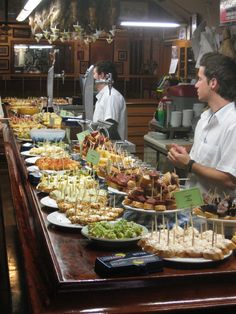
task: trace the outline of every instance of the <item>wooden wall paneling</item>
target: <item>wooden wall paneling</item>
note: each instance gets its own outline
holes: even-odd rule
[[[168,43],[164,43],[160,44],[159,49],[159,63],[158,61],[159,66],[158,70],[159,78],[160,78],[164,75],[168,74],[169,72],[170,63],[171,59],[171,48],[172,44],[170,42]]]
[[[131,106],[128,102],[127,107],[127,111],[128,133],[128,140],[136,145],[136,154],[139,158],[143,160],[144,148],[144,140],[143,138],[145,134],[149,131],[149,123],[152,118],[155,111],[157,105],[155,101],[145,103],[145,101],[143,100],[135,100],[133,104]]]
[[[105,39],[100,39],[95,42],[96,43],[91,43],[90,46],[90,64],[93,64],[99,61],[104,60],[109,60],[113,61],[114,59],[114,42],[113,42],[110,44],[109,45]]]

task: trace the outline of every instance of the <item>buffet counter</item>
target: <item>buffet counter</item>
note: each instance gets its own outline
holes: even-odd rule
[[[112,314],[133,313],[162,313],[193,312],[200,309],[205,313],[209,311],[223,311],[227,309],[236,309],[236,259],[233,255],[223,262],[201,263],[193,265],[189,264],[165,264],[164,271],[146,275],[129,277],[125,276],[110,278],[104,278],[97,275],[94,270],[95,261],[96,257],[107,255],[123,251],[121,249],[107,250],[97,247],[81,235],[79,230],[55,227],[47,222],[47,216],[52,210],[46,207],[41,207],[39,199],[43,196],[34,189],[28,181],[24,160],[19,151],[20,143],[16,141],[10,128],[6,124],[3,130],[6,157],[9,167],[12,195],[20,238],[25,267],[28,292],[32,313],[108,313]],[[129,249],[125,250],[138,250],[138,248]]]

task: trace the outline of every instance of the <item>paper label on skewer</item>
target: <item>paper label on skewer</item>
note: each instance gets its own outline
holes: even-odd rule
[[[86,157],[86,161],[92,163],[93,165],[97,165],[100,159],[100,155],[97,151],[89,149]]]
[[[195,187],[193,188],[192,188],[180,191],[174,193],[177,206],[179,209],[191,208],[195,206],[200,206],[204,204],[202,195],[199,189],[200,188]]]
[[[89,130],[86,130],[77,134],[76,135],[77,138],[79,142],[83,142],[85,137],[86,136],[91,133],[90,132]]]

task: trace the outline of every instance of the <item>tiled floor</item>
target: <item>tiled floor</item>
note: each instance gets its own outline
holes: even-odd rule
[[[27,298],[25,293],[24,278],[24,269],[21,257],[20,246],[18,236],[16,223],[11,198],[11,194],[8,173],[5,162],[0,162],[0,183],[2,207],[2,219],[5,226],[4,231],[1,225],[0,227],[1,237],[5,240],[6,246],[6,259],[3,258],[4,244],[0,243],[1,258],[2,262],[0,265],[0,277],[0,313],[5,314],[28,314],[29,312],[27,304]]]

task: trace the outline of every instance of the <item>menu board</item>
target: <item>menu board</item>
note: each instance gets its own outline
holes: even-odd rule
[[[236,22],[236,0],[221,0],[220,3],[220,24],[235,24]]]

